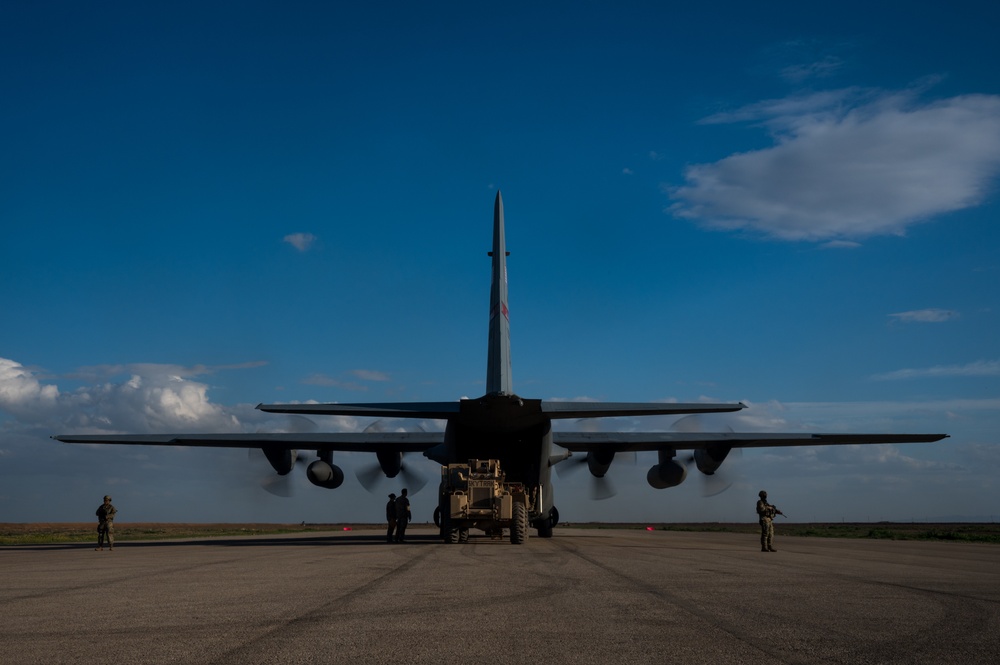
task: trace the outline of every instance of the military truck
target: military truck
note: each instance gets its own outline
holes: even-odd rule
[[[442,539],[447,543],[468,543],[470,527],[481,529],[495,538],[503,539],[504,528],[508,530],[511,544],[523,544],[528,539],[528,517],[537,498],[529,494],[522,483],[508,483],[497,459],[482,460],[473,459],[467,464],[458,463],[443,466],[438,508],[435,512],[435,522],[440,527]]]

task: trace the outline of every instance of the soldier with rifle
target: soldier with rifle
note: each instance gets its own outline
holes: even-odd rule
[[[759,523],[761,530],[760,542],[762,552],[776,552],[777,550],[773,548],[773,537],[774,533],[773,522],[774,515],[785,515],[773,505],[767,502],[767,495],[766,491],[760,491],[756,509],[759,519]]]
[[[110,551],[114,549],[114,530],[113,523],[116,512],[116,508],[111,503],[111,497],[106,495],[103,500],[103,504],[99,506],[96,511],[96,515],[98,519],[98,543],[95,551],[102,551],[105,539],[107,539]]]

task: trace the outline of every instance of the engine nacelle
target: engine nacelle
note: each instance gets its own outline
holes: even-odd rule
[[[589,471],[594,477],[603,478],[609,469],[615,455],[615,451],[592,451],[587,453],[587,462]]]
[[[263,446],[261,449],[271,466],[279,475],[283,476],[289,474],[294,467],[297,456],[297,451],[271,446]]]
[[[376,454],[380,467],[387,478],[394,478],[400,473],[402,462],[402,452],[378,452]]]
[[[653,465],[647,473],[647,481],[649,485],[656,489],[664,489],[677,486],[685,480],[687,473],[687,469],[684,465],[672,460]]]
[[[697,468],[703,473],[707,475],[712,475],[721,465],[731,450],[731,446],[715,446],[715,447],[694,450],[694,458]]]
[[[343,471],[337,466],[322,460],[316,460],[309,464],[307,468],[307,476],[310,482],[314,485],[328,489],[336,489],[343,483],[344,479]]]

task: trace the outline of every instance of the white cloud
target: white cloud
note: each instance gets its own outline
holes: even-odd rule
[[[283,241],[289,243],[302,253],[309,249],[316,239],[316,236],[310,233],[293,233],[295,234],[286,235],[283,239]]]
[[[903,369],[873,376],[873,380],[896,380],[922,378],[965,377],[1000,376],[1000,360],[982,360],[964,365],[958,365],[936,366],[927,368]]]
[[[351,374],[360,379],[365,381],[382,382],[389,381],[390,379],[389,375],[383,372],[374,370],[357,369],[351,371]]]
[[[781,72],[782,78],[795,83],[800,83],[806,79],[815,78],[822,78],[830,76],[835,73],[843,66],[844,62],[841,58],[834,56],[826,56],[818,60],[802,65],[792,65],[784,68]]]
[[[767,101],[705,119],[706,124],[754,121],[768,128],[776,142],[772,147],[728,156],[716,163],[692,165],[685,171],[686,185],[666,188],[674,202],[668,210],[675,216],[718,230],[746,230],[776,239],[794,241],[852,240],[878,235],[903,234],[908,227],[937,215],[980,204],[1000,167],[1000,97],[991,95],[967,95],[925,103],[915,100],[915,92],[894,93],[844,89]]]
[[[0,411],[4,411],[14,414],[22,414],[42,412],[53,407],[59,399],[60,395],[57,387],[52,385],[42,385],[31,370],[12,360],[0,358]]]
[[[855,249],[862,246],[859,242],[840,240],[834,240],[824,243],[821,247],[825,249]]]
[[[235,414],[241,407],[229,410],[211,402],[208,396],[208,385],[189,378],[214,371],[208,367],[188,368],[172,365],[143,364],[87,368],[77,375],[98,381],[71,392],[61,392],[55,384],[44,384],[35,373],[15,361],[0,358],[0,411],[13,415],[21,428],[41,428],[53,431],[100,432],[123,431],[139,433],[154,431],[191,431],[198,428],[213,431],[241,431],[241,421]]]
[[[958,312],[935,308],[930,308],[926,309],[894,313],[889,315],[898,321],[906,323],[916,322],[935,323],[948,321],[959,317]]]

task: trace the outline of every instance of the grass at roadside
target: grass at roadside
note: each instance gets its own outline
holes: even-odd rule
[[[794,523],[779,521],[775,525],[781,536],[852,538],[1000,543],[1000,523]],[[232,536],[245,536],[326,532],[335,531],[385,529],[382,524],[274,524],[122,523],[115,526],[116,542]],[[96,542],[96,523],[0,523],[0,545],[27,545]],[[613,529],[645,529],[706,532],[759,533],[757,523],[661,523],[657,524],[587,523],[572,523],[563,526],[578,528]]]
[[[843,538],[853,538],[1000,543],[1000,523],[892,523],[888,522],[868,523],[793,523],[782,520],[775,522],[776,531],[782,536]],[[646,528],[650,526],[656,530],[681,531],[747,533],[759,533],[759,526],[755,523],[674,523],[668,524],[633,525],[592,525],[578,524],[573,526],[600,528],[620,528],[627,527]]]
[[[115,525],[115,542],[231,536],[246,536],[325,532],[342,530],[346,526],[335,524],[210,524],[188,523],[124,523]],[[86,542],[96,542],[96,523],[0,523],[0,545],[52,544]],[[350,529],[385,528],[380,525],[351,525]]]

